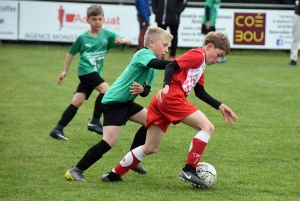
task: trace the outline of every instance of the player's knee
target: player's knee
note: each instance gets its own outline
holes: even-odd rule
[[[145,120],[142,120],[141,123],[144,127],[146,126],[147,122],[146,118]]]
[[[116,143],[116,139],[109,138],[108,140],[106,137],[105,141],[107,142],[107,145],[108,143],[110,147],[114,147],[115,143]]]
[[[107,90],[109,87],[109,85],[105,82],[102,83],[95,88],[101,93],[105,94]]]
[[[103,137],[103,141],[104,139],[107,143],[108,145],[109,143],[110,147],[114,147],[115,144],[117,140],[117,135],[113,135],[108,132],[106,134],[104,130]]]
[[[205,123],[207,124],[202,125],[201,129],[199,130],[202,130],[210,134],[210,135],[213,134],[213,133],[215,129],[214,125],[210,122]]]
[[[74,96],[72,100],[72,104],[78,108],[82,105],[85,99],[85,97],[83,96]]]
[[[209,122],[207,125],[207,128],[206,129],[209,134],[213,134],[213,133],[215,129],[215,128],[213,124]]]
[[[102,94],[105,94],[107,90],[108,89],[104,89],[102,88],[101,90],[97,90]]]
[[[112,149],[113,146],[114,148],[114,146],[116,142],[115,141],[113,142],[108,143]]]
[[[78,108],[83,104],[83,101],[72,101],[72,105],[73,105]]]

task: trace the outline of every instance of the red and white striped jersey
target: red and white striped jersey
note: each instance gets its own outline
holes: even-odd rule
[[[205,53],[203,49],[202,48],[198,48],[196,49],[192,49],[176,59],[176,60],[180,67],[180,70],[174,72],[173,77],[171,82],[171,86],[174,85],[181,85],[182,89],[186,96],[188,96],[197,83],[202,84],[200,85],[204,86],[204,82],[205,60]]]

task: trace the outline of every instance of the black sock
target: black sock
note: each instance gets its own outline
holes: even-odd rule
[[[75,106],[71,104],[70,104],[67,109],[66,109],[62,115],[61,119],[59,120],[58,125],[62,126],[63,127],[67,126],[72,119],[73,119],[77,112],[78,108]]]
[[[135,148],[145,144],[146,136],[147,132],[147,128],[146,128],[143,126],[141,126],[139,130],[137,132],[132,143],[130,150],[134,149]]]
[[[92,118],[91,123],[96,124],[97,124],[101,121],[99,120],[102,114],[102,111],[101,102],[104,95],[103,93],[100,93],[97,98],[95,102],[94,110],[93,115],[93,120]]]
[[[189,164],[185,164],[185,166],[181,169],[184,171],[196,172],[196,170],[193,166]]]
[[[111,148],[109,144],[106,141],[102,140],[101,141],[89,149],[86,153],[77,164],[76,167],[83,171],[85,171],[102,157],[102,155],[109,151]]]

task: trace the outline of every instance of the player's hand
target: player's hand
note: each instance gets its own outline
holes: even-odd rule
[[[122,38],[119,37],[115,38],[115,42],[114,40],[115,44],[120,45],[120,44],[124,44],[124,40]]]
[[[206,24],[206,30],[210,30],[211,27],[210,22],[211,21],[207,21]]]
[[[219,110],[221,111],[224,118],[224,120],[227,124],[229,121],[232,125],[234,120],[236,123],[238,120],[237,116],[235,114],[229,107],[224,104],[222,104],[219,106]]]
[[[58,84],[62,84],[63,79],[66,77],[67,73],[68,72],[64,70],[59,76],[57,80]]]
[[[144,87],[140,84],[136,82],[132,82],[134,83],[130,86],[130,93],[133,94],[138,94],[143,93],[144,89]]]
[[[168,93],[169,89],[169,85],[165,85],[165,87],[157,92],[156,97],[161,103],[162,101],[162,97],[166,95]]]

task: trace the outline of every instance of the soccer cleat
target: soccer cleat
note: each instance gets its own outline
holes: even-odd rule
[[[103,174],[101,178],[103,182],[119,182],[123,181],[122,177],[121,177],[115,173],[111,172],[108,173],[104,174]]]
[[[147,171],[140,163],[138,164],[134,167],[132,169],[133,171],[138,173],[141,174],[146,174],[147,172]]]
[[[67,136],[66,138],[62,130],[52,129],[50,133],[50,136],[56,139],[63,140],[68,140]]]
[[[194,186],[206,186],[204,187],[208,186],[202,181],[198,175],[197,176],[196,170],[188,170],[190,171],[181,170],[179,173],[179,174],[178,178],[183,181],[188,182],[189,182]]]
[[[69,169],[65,174],[65,179],[73,181],[85,182],[86,181],[83,175],[83,171],[82,171],[76,167],[73,167]]]
[[[103,127],[100,122],[97,126],[97,124],[88,123],[88,127],[87,127],[89,131],[94,132],[95,132],[100,135],[103,135]]]
[[[296,66],[297,64],[298,63],[294,60],[291,60],[289,64],[291,66]]]

